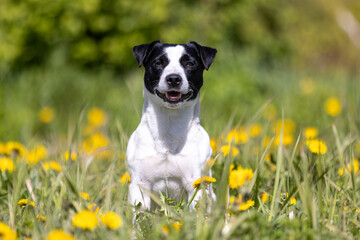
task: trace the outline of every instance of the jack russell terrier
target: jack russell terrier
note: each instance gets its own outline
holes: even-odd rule
[[[199,115],[199,91],[203,84],[203,73],[204,69],[208,70],[214,60],[217,50],[209,47],[202,46],[192,41],[187,44],[164,44],[159,41],[133,47],[133,53],[139,67],[144,66],[145,70],[143,95],[144,101],[140,124],[130,138],[127,147],[127,164],[131,179],[128,198],[131,205],[141,203],[142,208],[153,210],[156,206],[149,195],[149,191],[159,196],[159,191],[173,199],[179,200],[184,197],[188,202],[195,192],[192,186],[193,182],[203,176],[211,176],[211,171],[206,170],[206,163],[212,155],[209,136],[200,124]],[[211,200],[215,201],[216,197],[211,186],[205,191]],[[202,195],[199,191],[189,209],[194,209],[196,203]]]

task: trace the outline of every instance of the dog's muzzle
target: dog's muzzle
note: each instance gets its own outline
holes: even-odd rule
[[[180,93],[182,92],[174,91],[170,91],[163,93],[162,93],[156,89],[155,91],[156,95],[160,97],[164,102],[167,102],[173,104],[186,101],[186,100],[190,99],[193,94],[193,91],[189,91],[188,93],[184,94]]]

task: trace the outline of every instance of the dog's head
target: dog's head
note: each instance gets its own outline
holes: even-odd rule
[[[193,41],[186,44],[163,44],[159,41],[155,41],[151,43],[139,45],[133,47],[133,52],[134,56],[137,61],[139,66],[144,65],[145,69],[145,75],[144,79],[145,87],[145,93],[150,95],[151,98],[169,108],[177,108],[183,105],[187,102],[197,99],[199,91],[203,83],[203,72],[205,68],[207,71],[214,60],[217,50],[213,48],[202,46]]]

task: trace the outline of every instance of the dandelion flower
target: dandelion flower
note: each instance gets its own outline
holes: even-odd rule
[[[348,171],[351,172],[352,172],[353,169],[354,169],[354,172],[355,174],[358,173],[359,169],[359,160],[356,158],[353,159],[353,164],[354,168],[351,167],[353,166],[350,164],[348,164]]]
[[[338,98],[332,97],[330,98],[328,98],[325,103],[325,110],[327,114],[333,117],[337,116],[341,111],[342,109],[341,104]]]
[[[249,200],[245,202],[242,202],[239,206],[238,210],[243,211],[248,210],[250,208],[254,206],[255,202],[253,200]]]
[[[240,152],[235,146],[225,145],[221,147],[220,151],[223,153],[224,157],[225,157],[230,154],[230,149],[231,151],[231,156],[233,157],[237,156]]]
[[[29,205],[33,207],[35,207],[35,203],[32,201],[27,200],[29,199],[22,199],[18,201],[18,205],[21,207],[23,207],[27,205]]]
[[[204,186],[207,186],[211,184],[212,182],[216,182],[216,179],[208,176],[203,176],[205,177],[199,178],[195,181],[193,182],[192,187],[195,189],[199,189],[199,188],[201,184],[201,183],[206,185]]]
[[[261,197],[261,201],[264,203],[266,203],[269,197],[269,194],[265,192],[264,192]]]
[[[340,176],[343,176],[344,172],[344,169],[343,168],[339,168],[338,173]]]
[[[76,238],[62,230],[54,230],[52,231],[47,235],[46,240],[76,240]]]
[[[215,140],[216,139],[211,138],[210,141],[210,145],[213,153],[215,153],[217,148],[217,144]]]
[[[88,193],[84,192],[80,192],[80,197],[85,200],[90,201],[90,198]]]
[[[170,231],[168,227],[165,225],[163,225],[162,228],[163,233],[166,235],[168,235]]]
[[[282,145],[285,146],[287,146],[293,143],[294,140],[292,135],[288,134],[284,135],[283,136],[282,141]],[[277,135],[275,138],[275,142],[276,146],[279,146],[280,142],[280,135]]]
[[[175,221],[177,222],[173,222],[171,225],[175,231],[179,232],[181,227],[183,224],[183,222],[181,221]]]
[[[40,121],[46,124],[47,124],[53,121],[55,114],[53,109],[49,107],[44,107],[40,109],[39,113],[39,117]]]
[[[4,155],[8,153],[7,152],[6,144],[5,144],[1,142],[0,143],[0,155]]]
[[[95,213],[96,215],[99,211],[99,206],[98,206],[94,203],[88,205],[88,210],[89,210]]]
[[[262,133],[262,126],[259,124],[252,124],[250,127],[250,136],[254,138],[258,136]]]
[[[120,182],[124,185],[131,182],[131,178],[128,172],[125,172],[119,180],[119,182]]]
[[[104,111],[102,109],[94,107],[95,108],[90,109],[90,110],[87,117],[88,117],[88,121],[89,121],[91,125],[96,126],[101,126],[105,124],[106,120],[106,115]]]
[[[6,240],[16,240],[17,238],[16,234],[9,226],[2,222],[0,222],[0,235],[1,239]]]
[[[290,119],[284,119],[284,122],[282,119],[278,119],[272,126],[272,130],[275,134],[280,135],[282,128],[283,130],[283,135],[291,135],[295,132],[296,128],[296,125],[294,121]]]
[[[17,142],[16,142],[11,141],[6,143],[6,149],[7,155],[15,154],[21,156],[19,157],[24,157],[27,151],[26,149],[21,143]]]
[[[232,141],[236,144],[240,143],[241,144],[246,143],[248,140],[248,136],[247,134],[242,128],[238,129],[234,128],[228,133],[227,138],[227,143],[229,143],[229,145]]]
[[[39,222],[45,222],[46,221],[46,217],[45,216],[37,215],[36,218],[38,221]]]
[[[318,129],[314,127],[308,127],[304,129],[304,132],[305,138],[309,139],[313,139],[313,138],[317,137],[318,133]]]
[[[51,169],[58,172],[60,172],[62,170],[61,166],[58,162],[54,161],[49,161],[51,162],[47,162],[43,163],[43,165],[46,171],[47,170]]]
[[[244,169],[239,166],[238,169],[232,170],[229,175],[229,187],[233,189],[237,189],[238,187],[242,187],[245,183],[246,182],[250,182],[253,176],[253,173],[252,169]]]
[[[325,154],[327,151],[327,147],[325,143],[321,140],[317,139],[306,140],[306,144],[311,152],[317,154]]]
[[[11,159],[7,157],[2,157],[4,158],[0,158],[0,169],[2,172],[9,171],[11,173],[13,172],[14,168],[14,163]]]
[[[75,214],[72,220],[72,223],[74,227],[77,227],[86,230],[92,230],[97,227],[98,224],[96,216],[94,212],[88,210],[84,210]]]
[[[76,152],[71,151],[71,153],[68,151],[67,150],[64,154],[64,157],[67,162],[70,158],[72,161],[76,161],[77,160],[77,156]]]
[[[102,223],[108,227],[108,228],[113,230],[121,227],[123,223],[122,218],[115,213],[113,212],[109,212],[105,214],[100,219]]]
[[[290,199],[290,203],[291,205],[295,205],[297,201],[296,198],[292,197]]]

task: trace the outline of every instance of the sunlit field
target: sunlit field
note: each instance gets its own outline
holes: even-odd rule
[[[140,121],[142,102],[142,69],[126,75],[118,75],[105,72],[88,73],[66,66],[51,66],[43,70],[29,70],[13,76],[3,76],[7,81],[2,90],[0,156],[0,239],[180,239],[357,239],[360,235],[359,175],[360,143],[360,98],[359,79],[342,73],[326,73],[318,74],[291,72],[276,67],[272,70],[264,69],[232,56],[236,61],[229,65],[228,56],[219,55],[211,69],[205,73],[205,84],[201,93],[201,122],[211,137],[213,156],[207,163],[215,178],[205,178],[193,187],[206,188],[210,180],[218,198],[208,213],[206,195],[198,203],[195,211],[188,211],[187,202],[176,202],[165,195],[158,196],[154,193],[153,200],[161,206],[155,211],[143,211],[127,202],[128,186],[131,179],[127,172],[125,151],[128,139]],[[133,225],[133,210],[136,217]]]

